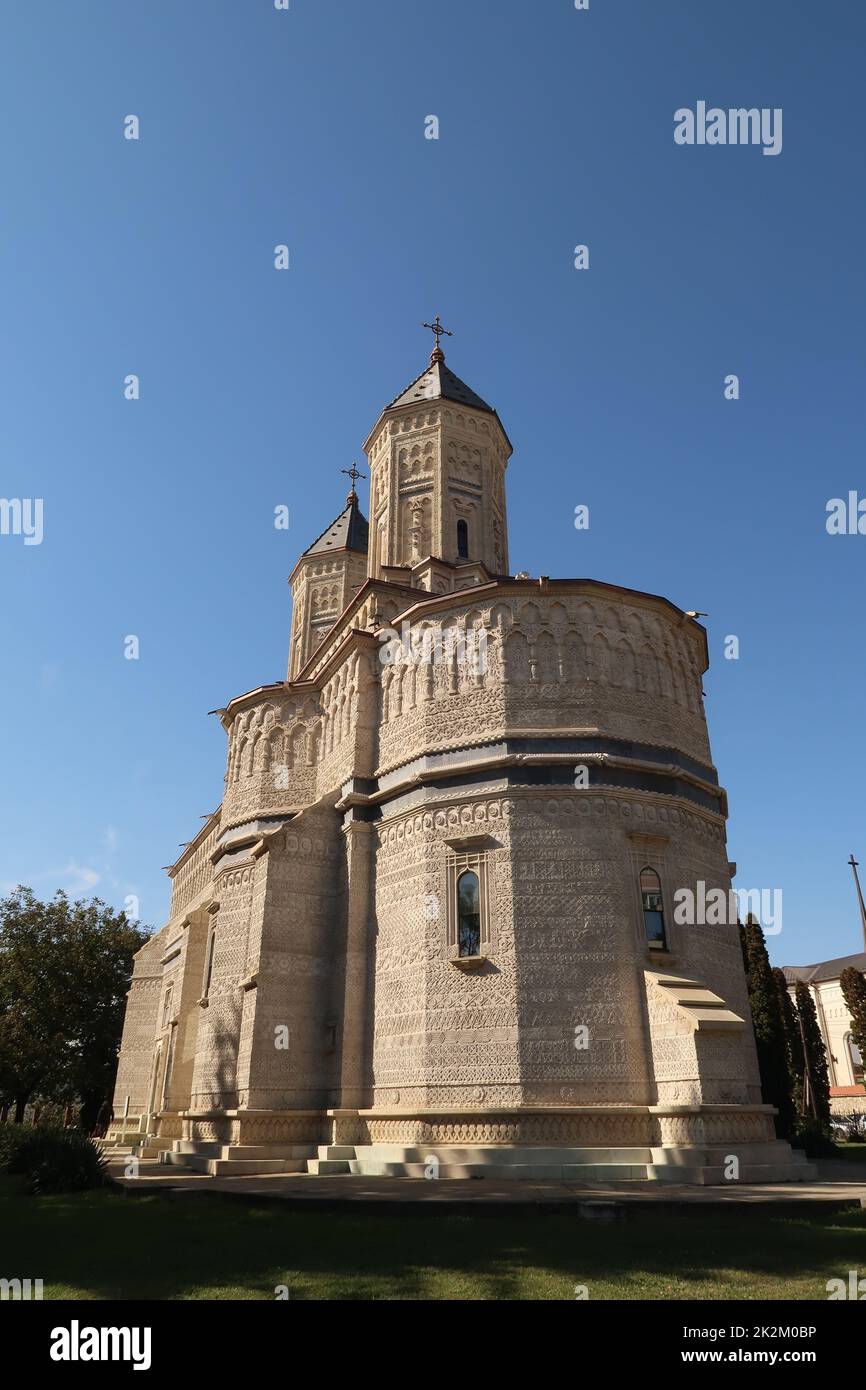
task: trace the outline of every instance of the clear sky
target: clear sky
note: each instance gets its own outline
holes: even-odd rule
[[[864,805],[864,535],[828,536],[826,501],[866,490],[864,455],[864,6],[861,0],[596,0],[582,13],[568,0],[290,0],[210,0],[4,4],[0,37],[2,338],[0,496],[44,499],[43,543],[0,535],[3,754],[0,883],[97,893],[118,906],[135,893],[145,923],[165,921],[169,864],[221,799],[225,742],[213,710],[241,691],[284,677],[291,612],[286,579],[297,555],[342,508],[348,468],[382,407],[425,366],[431,345],[419,322],[442,314],[450,366],[499,411],[516,449],[508,475],[512,568],[557,576],[587,576],[664,595],[686,609],[706,610],[712,664],[705,683],[714,758],[730,797],[729,851],[741,886],[783,889],[783,933],[769,942],[775,963],[805,963],[863,948],[847,855],[866,857]],[[697,105],[783,109],[783,151],[674,144],[674,111]],[[590,506],[590,530],[573,528],[575,505]],[[590,270],[574,269],[575,245],[590,246]],[[290,530],[274,530],[274,507],[290,507]],[[128,373],[140,376],[140,400],[123,399]],[[290,269],[274,269],[274,246],[289,245]],[[740,400],[725,400],[724,379],[740,376]],[[140,139],[124,139],[126,116],[139,116]],[[739,660],[723,658],[726,636],[739,637]],[[139,637],[140,659],[124,659],[128,635]],[[439,117],[439,140],[424,138],[427,116]]]

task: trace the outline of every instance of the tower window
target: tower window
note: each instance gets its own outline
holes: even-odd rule
[[[496,846],[487,835],[446,842],[445,869],[445,931],[442,943],[451,961],[466,960],[478,965],[485,960],[495,943],[495,935],[491,921],[491,896],[489,878],[489,851]],[[439,902],[434,893],[433,902]]]
[[[458,558],[465,559],[469,559],[469,548],[468,525],[467,520],[461,519],[457,521],[457,550]]]
[[[203,998],[207,1000],[210,990],[213,970],[216,934],[215,930],[211,930],[210,936],[208,944],[204,979]]]
[[[661,881],[657,872],[649,867],[644,867],[640,874],[640,890],[645,934],[649,949],[666,950],[666,939]]]
[[[469,870],[460,874],[457,883],[458,951],[459,957],[472,957],[480,954],[481,925],[480,908],[480,889],[478,875],[473,871]]]

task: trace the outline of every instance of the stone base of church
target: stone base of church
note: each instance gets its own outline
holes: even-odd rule
[[[551,1179],[591,1183],[662,1182],[697,1185],[737,1182],[793,1182],[813,1179],[816,1169],[775,1135],[771,1106],[694,1105],[430,1110],[420,1113],[369,1110],[229,1111],[162,1116],[157,1121],[159,1161],[217,1175],[292,1172],[440,1178]]]
[[[712,1147],[645,1148],[637,1147],[594,1148],[527,1146],[462,1147],[455,1145],[427,1145],[413,1148],[390,1145],[354,1146],[349,1157],[347,1148],[321,1150],[317,1171],[321,1171],[321,1154],[343,1154],[344,1171],[363,1177],[483,1178],[501,1180],[550,1180],[594,1184],[610,1184],[656,1182],[691,1185],[808,1181],[817,1171],[783,1140],[764,1144]]]

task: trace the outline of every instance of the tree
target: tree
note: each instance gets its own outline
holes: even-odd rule
[[[799,1114],[801,1108],[804,1065],[803,1049],[798,1016],[789,992],[788,982],[782,969],[774,966],[772,973],[779,1003],[785,1041],[789,1071],[792,1082],[792,1097],[795,1113]]]
[[[92,1129],[101,1103],[110,1092],[122,1030],[123,1008],[134,956],[148,938],[148,932],[97,899],[72,902],[60,891],[48,902],[39,902],[30,889],[20,886],[0,903],[0,1089],[14,1098],[16,1120],[21,1121],[27,1101],[35,1095],[51,1100],[81,1099],[81,1126]]]
[[[776,1129],[781,1136],[790,1137],[794,1130],[795,1114],[784,1024],[778,995],[761,926],[750,914],[746,924],[740,927],[741,939],[763,1096],[765,1101],[777,1108]]]
[[[804,1056],[804,1100],[809,1102],[805,1107],[808,1113],[813,1113],[821,1126],[828,1126],[830,1113],[829,1100],[829,1081],[826,1051],[818,1023],[817,1014],[811,993],[805,981],[797,981],[795,988],[796,1005],[799,1017]]]
[[[840,974],[840,986],[852,1019],[851,1032],[853,1040],[860,1052],[861,1058],[866,1059],[866,975],[850,966]]]

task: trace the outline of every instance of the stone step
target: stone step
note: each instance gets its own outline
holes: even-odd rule
[[[181,1154],[173,1150],[167,1150],[163,1148],[156,1151],[159,1163],[163,1166],[174,1166],[182,1168],[187,1165],[189,1160],[197,1157],[204,1158],[204,1155],[185,1154]],[[150,1149],[140,1152],[140,1156],[150,1156]]]
[[[285,1158],[283,1159],[253,1159],[249,1160],[217,1159],[208,1159],[208,1171],[215,1176],[268,1175],[278,1173],[300,1174],[305,1172],[307,1164],[310,1160]]]
[[[661,1164],[648,1166],[647,1175],[649,1179],[670,1184],[709,1185],[733,1188],[745,1184],[799,1183],[817,1179],[817,1166],[807,1163],[780,1162],[764,1164],[741,1164],[737,1180],[726,1177],[727,1165],[702,1165],[684,1166]]]
[[[597,1147],[485,1146],[471,1147],[442,1145],[408,1146],[378,1144],[366,1146],[356,1146],[352,1154],[357,1160],[425,1164],[432,1157],[438,1158],[440,1165],[459,1166],[471,1165],[504,1167],[514,1165],[553,1165],[559,1167],[565,1164],[614,1164],[643,1165],[651,1163],[658,1152],[646,1147],[609,1148]]]
[[[221,1159],[241,1160],[268,1159],[305,1159],[316,1154],[317,1146],[313,1144],[226,1145],[218,1142],[202,1141],[174,1140],[170,1151],[180,1156],[193,1155]]]
[[[171,1144],[171,1152],[180,1155],[192,1155],[216,1157],[222,1157],[224,1147],[220,1142],[214,1141],[174,1140]]]
[[[578,1181],[588,1183],[646,1182],[648,1164],[526,1164],[510,1163],[499,1165],[493,1163],[475,1164],[440,1163],[434,1172],[432,1165],[413,1162],[388,1162],[371,1159],[356,1159],[349,1162],[348,1167],[351,1174],[367,1177],[407,1177],[435,1179],[466,1179],[524,1181],[552,1180],[559,1181]]]
[[[304,1160],[316,1156],[317,1146],[313,1144],[297,1144],[289,1145],[270,1144],[266,1145],[239,1145],[223,1146],[221,1152],[218,1156],[224,1159],[250,1160],[275,1158]]]
[[[356,1151],[353,1146],[335,1145],[323,1145],[318,1147],[317,1155],[320,1160],[345,1160],[354,1159],[356,1155]]]
[[[319,1159],[307,1159],[306,1164],[306,1171],[311,1174],[318,1175],[328,1175],[340,1173],[345,1174],[350,1172],[350,1161],[346,1159]]]
[[[307,1160],[300,1158],[263,1158],[241,1159],[216,1157],[205,1154],[187,1153],[182,1154],[163,1150],[159,1157],[162,1164],[214,1176],[272,1175],[278,1173],[301,1173],[306,1171]]]

